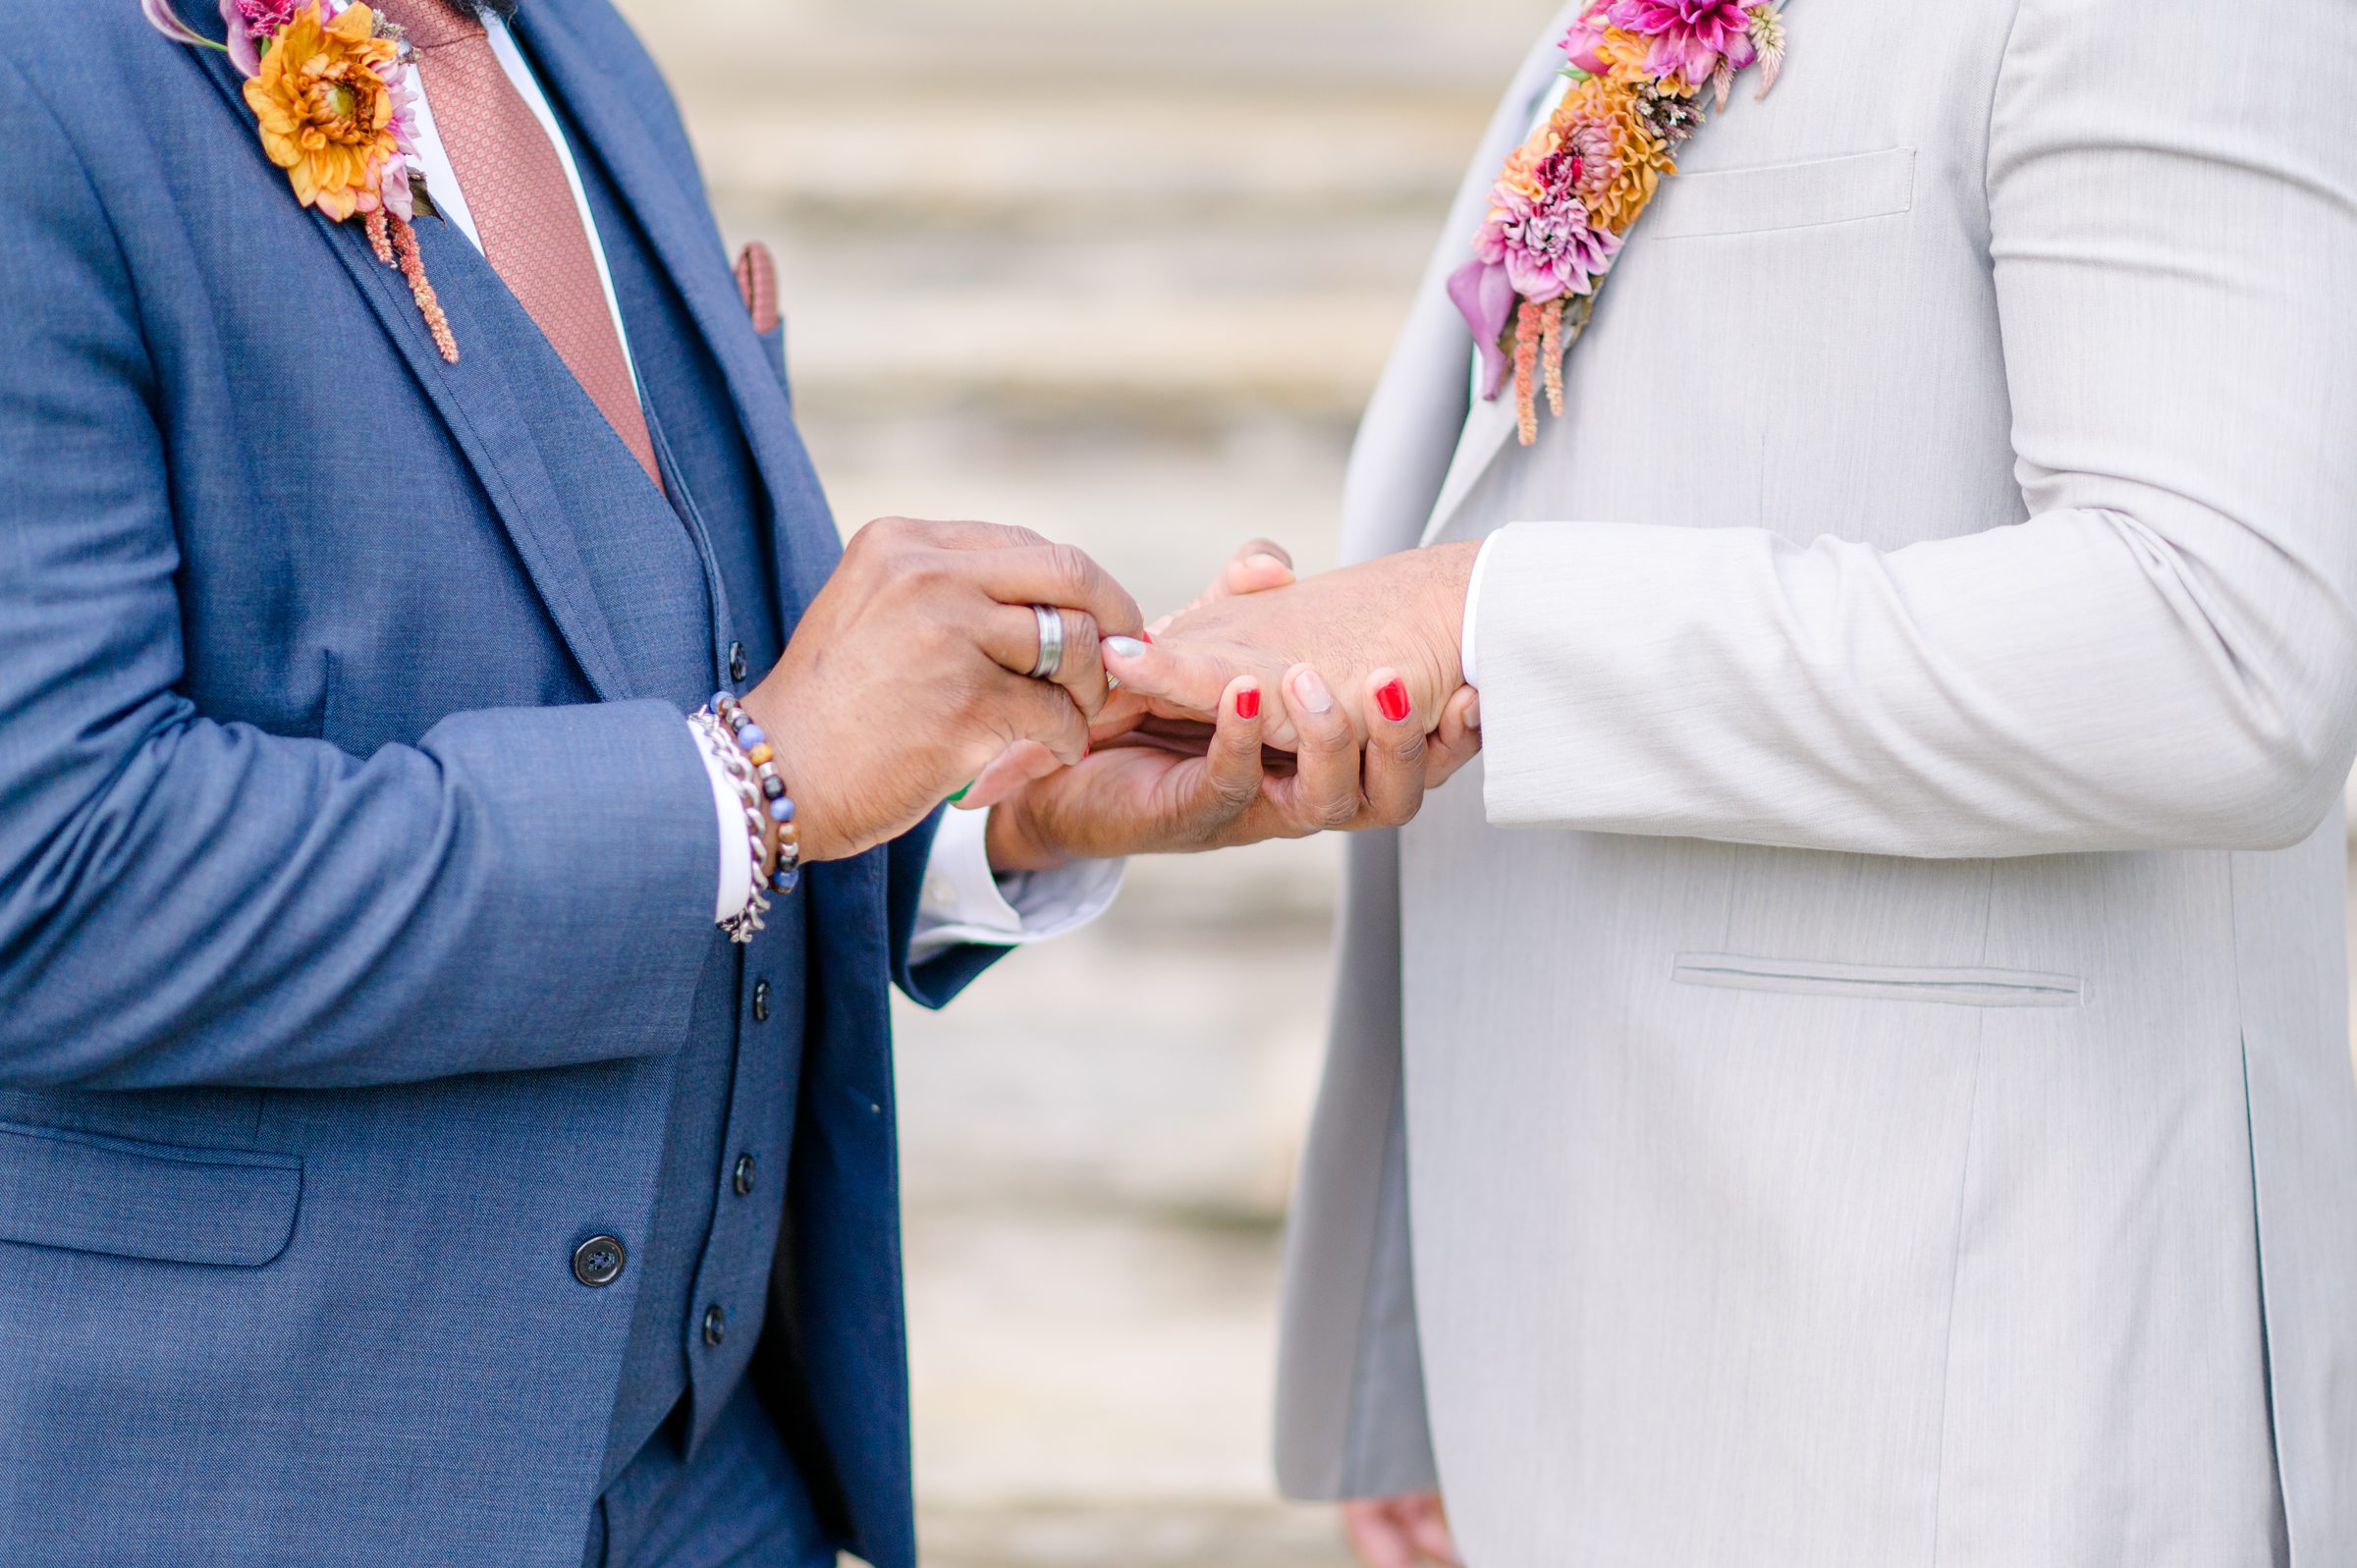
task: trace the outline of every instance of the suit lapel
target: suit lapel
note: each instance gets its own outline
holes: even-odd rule
[[[1528,136],[1537,107],[1554,86],[1562,69],[1561,37],[1587,0],[1574,0],[1560,12],[1522,67],[1499,110],[1453,207],[1441,256],[1425,280],[1417,308],[1444,319],[1454,328],[1430,374],[1454,376],[1464,384],[1456,406],[1467,409],[1437,496],[1421,527],[1420,542],[1429,544],[1439,535],[1516,428],[1515,409],[1507,398],[1475,402],[1470,395],[1473,344],[1446,291],[1448,276],[1468,257],[1467,245],[1487,202],[1489,189],[1508,153]]]
[[[656,144],[645,123],[550,0],[522,7],[514,26],[546,89],[577,123],[588,145],[576,153],[601,159],[621,200],[636,218],[661,265],[678,289],[723,375],[763,480],[784,517],[791,498],[805,492],[822,506],[800,459],[786,394],[757,338],[707,208]],[[816,592],[834,567],[833,539],[818,553],[780,532],[788,625]]]
[[[357,221],[341,225],[315,214],[322,241],[344,265],[440,416],[460,453],[475,472],[549,614],[599,698],[622,701],[639,694],[620,656],[518,394],[487,345],[498,340],[477,306],[507,299],[506,287],[472,246],[446,220],[420,219],[416,232],[424,261],[463,351],[458,364],[441,359],[401,273],[376,259]],[[221,57],[206,51],[204,68],[242,121],[248,117],[237,72]]]

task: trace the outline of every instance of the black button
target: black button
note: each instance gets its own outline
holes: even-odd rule
[[[749,1195],[753,1187],[756,1165],[755,1158],[747,1152],[740,1156],[735,1164],[733,1175],[733,1189],[740,1197]]]
[[[627,1259],[626,1249],[619,1239],[609,1235],[596,1235],[583,1242],[576,1248],[572,1261],[573,1271],[581,1283],[594,1288],[608,1285],[622,1274]]]
[[[770,1015],[770,1002],[771,989],[766,979],[758,979],[752,989],[751,1003],[751,1016],[756,1023],[765,1023]]]
[[[734,681],[743,681],[747,675],[747,664],[744,648],[740,642],[731,642],[728,652],[728,671],[730,679]]]
[[[722,1344],[725,1337],[726,1316],[721,1306],[714,1304],[707,1307],[702,1323],[702,1338],[705,1346],[716,1348]]]

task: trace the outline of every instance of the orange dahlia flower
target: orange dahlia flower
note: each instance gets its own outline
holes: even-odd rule
[[[308,0],[261,56],[259,73],[244,84],[245,99],[257,118],[263,147],[273,162],[287,171],[298,199],[339,221],[378,209],[380,177],[385,164],[398,150],[392,127],[395,105],[387,79],[394,73],[398,46],[374,35],[375,20],[370,7],[355,4],[329,25],[322,25],[318,0]]]
[[[1624,86],[1653,85],[1661,90],[1691,97],[1700,84],[1688,83],[1677,71],[1659,76],[1648,64],[1654,54],[1654,40],[1635,34],[1617,27],[1608,27],[1593,44],[1594,55],[1605,68],[1603,75],[1612,81]]]
[[[1579,192],[1593,222],[1616,235],[1625,234],[1654,197],[1661,178],[1677,172],[1669,144],[1654,135],[1639,111],[1635,94],[1623,84],[1593,76],[1572,88],[1554,120],[1565,141],[1583,153],[1584,171]]]

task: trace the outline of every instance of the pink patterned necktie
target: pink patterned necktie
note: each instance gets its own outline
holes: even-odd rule
[[[482,243],[484,255],[657,486],[662,480],[626,353],[599,276],[589,235],[552,140],[501,65],[482,23],[444,0],[380,0],[379,11],[403,27],[416,53],[428,107]]]

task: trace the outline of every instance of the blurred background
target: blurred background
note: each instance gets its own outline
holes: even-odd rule
[[[623,0],[679,92],[730,244],[762,238],[778,253],[799,417],[844,523],[891,513],[1017,521],[1085,546],[1158,614],[1190,598],[1236,543],[1260,533],[1285,541],[1308,570],[1333,565],[1346,444],[1493,99],[1557,5],[1540,0]],[[1014,956],[939,1018],[904,1007],[899,1021],[919,1494],[930,1568],[1343,1568],[1331,1512],[1276,1504],[1267,1460],[1280,1225],[1322,1048],[1337,855],[1309,843],[1137,867],[1116,912],[1076,938]]]

